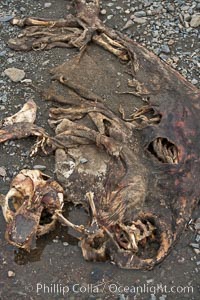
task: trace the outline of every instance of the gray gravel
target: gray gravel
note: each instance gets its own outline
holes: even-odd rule
[[[103,13],[102,17],[108,25],[114,26],[117,30],[122,31],[130,37],[141,43],[156,54],[160,56],[160,58],[177,70],[193,84],[199,86],[200,71],[199,50],[200,52],[199,41],[200,33],[199,29],[200,15],[200,1],[186,1],[178,0],[170,2],[168,1],[153,1],[149,0],[137,1],[120,1],[114,0],[109,2],[105,1],[102,1],[102,9]]]

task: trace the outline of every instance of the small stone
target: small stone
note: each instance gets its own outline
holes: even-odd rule
[[[200,247],[198,243],[190,243],[190,246],[194,248],[199,249]]]
[[[194,14],[191,19],[190,24],[191,27],[196,28],[199,26],[200,26],[200,14]]]
[[[0,57],[4,57],[6,53],[5,49],[4,51],[0,51]]]
[[[200,254],[200,250],[195,248],[193,249],[195,253],[195,254],[199,255]]]
[[[146,12],[144,11],[137,11],[139,12],[135,12],[134,15],[136,17],[145,17],[146,16]]]
[[[155,280],[153,279],[149,279],[145,281],[148,283],[147,284],[151,283]]]
[[[173,12],[175,10],[173,5],[172,4],[168,4],[167,7],[167,11],[169,12]]]
[[[147,19],[144,17],[138,18],[140,17],[136,17],[134,15],[130,17],[132,18],[131,19],[136,23],[139,24],[143,24],[147,22]]]
[[[8,57],[13,57],[14,55],[14,53],[10,52],[8,53]]]
[[[152,36],[155,38],[159,36],[159,31],[158,30],[154,30],[152,33]]]
[[[56,239],[51,240],[54,242],[52,243],[58,243],[58,240]]]
[[[108,15],[107,18],[109,20],[114,16],[112,15]]]
[[[123,294],[119,294],[119,300],[126,300],[125,295]]]
[[[111,3],[111,2],[107,4],[108,7],[112,7],[114,4],[115,3]]]
[[[5,168],[4,167],[0,167],[0,176],[2,177],[6,177],[7,174]]]
[[[20,7],[20,10],[22,13],[26,11],[27,10],[23,7]]]
[[[10,58],[7,59],[8,64],[12,64],[15,60],[16,59]]]
[[[162,52],[159,56],[163,61],[167,61],[168,60],[168,56],[166,54],[162,54]]]
[[[161,295],[163,296],[159,297],[159,300],[165,300],[167,296],[168,295]]]
[[[181,9],[183,11],[188,11],[190,7],[188,6],[182,6]]]
[[[44,4],[44,8],[48,8],[51,7],[52,3],[48,2],[47,2],[45,3]]]
[[[63,242],[63,246],[68,246],[70,244],[67,242]]]
[[[190,26],[188,22],[184,21],[184,25],[186,29],[190,28]]]
[[[118,89],[121,85],[121,82],[119,81],[118,82],[117,80],[116,85]]]
[[[185,77],[187,77],[187,70],[186,69],[182,69],[181,72],[181,74]]]
[[[170,53],[170,49],[168,45],[165,44],[161,46],[160,50],[162,53],[169,54]]]
[[[11,80],[14,82],[18,82],[22,80],[22,78],[23,80],[25,76],[25,72],[23,70],[12,67],[13,68],[9,68],[5,70],[4,71],[5,75],[7,75],[10,79]]]
[[[143,6],[144,4],[144,7],[149,7],[153,2],[153,0],[145,0],[142,2],[144,2]]]
[[[198,261],[195,263],[199,266],[200,265],[200,261]]]
[[[80,161],[81,164],[84,164],[88,162],[89,161],[85,158],[81,158]]]
[[[13,16],[11,15],[7,15],[9,16],[0,17],[0,22],[9,22],[12,18],[13,20]]]
[[[183,257],[179,259],[178,258],[178,263],[182,264],[183,263],[185,262],[185,258]]]
[[[156,298],[155,294],[151,294],[151,296],[150,300],[156,300]]]
[[[42,64],[42,66],[45,66],[49,64],[47,63],[51,62],[49,60],[45,60]]]
[[[9,278],[14,277],[15,277],[15,273],[14,272],[10,270],[9,272],[8,270],[8,276]]]
[[[128,20],[122,29],[123,30],[127,29],[134,25],[134,24],[132,20]]]
[[[35,165],[34,164],[33,169],[38,170],[44,171],[46,168],[46,166],[42,165]]]
[[[179,59],[179,57],[175,56],[172,57],[172,58],[175,63],[178,63]]]
[[[197,81],[194,77],[194,80],[193,78],[191,82],[194,86],[195,85],[198,83],[198,79]]]
[[[130,14],[130,9],[128,9],[126,10],[125,11],[126,14]]]
[[[160,53],[160,49],[159,48],[155,48],[154,50],[153,48],[153,52],[157,55],[161,54]]]
[[[190,14],[187,13],[183,15],[184,20],[188,22],[192,19],[191,18]]]
[[[170,46],[174,44],[176,42],[172,39],[171,38],[168,42],[169,47]]]
[[[101,12],[102,15],[105,15],[107,13],[106,9],[102,9]]]
[[[198,234],[195,239],[195,240],[198,244],[200,241],[200,235]]]
[[[151,10],[147,10],[146,14],[148,15],[146,16],[151,16],[152,15],[152,11]]]
[[[32,80],[31,79],[25,79],[20,82],[28,84],[32,83]]]

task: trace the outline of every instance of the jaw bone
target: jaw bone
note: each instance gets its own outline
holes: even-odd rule
[[[7,241],[11,244],[28,251],[32,248],[37,237],[47,233],[54,228],[57,219],[56,214],[57,211],[61,211],[63,206],[63,189],[58,183],[50,178],[46,175],[37,170],[23,170],[12,180],[11,187],[6,196],[0,195],[1,204],[4,216],[7,226],[5,236]],[[49,216],[47,220],[43,217],[43,212]],[[12,208],[11,204],[12,201]]]
[[[37,108],[36,103],[32,100],[28,100],[24,105],[20,111],[19,111],[15,114],[0,121],[0,143],[4,142],[11,139],[16,139],[26,137],[31,135],[31,130],[35,121],[36,117]]]
[[[31,123],[33,124],[35,122],[37,109],[36,103],[32,100],[28,100],[21,109],[20,111],[19,111],[15,114],[11,116],[4,119],[3,122],[3,127],[10,125],[12,125],[16,123],[25,122]]]

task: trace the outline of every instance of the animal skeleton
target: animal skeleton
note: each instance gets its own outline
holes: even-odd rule
[[[4,217],[8,223],[6,234],[8,242],[29,249],[34,237],[46,232],[53,227],[56,220],[82,233],[81,244],[83,255],[87,260],[100,261],[110,260],[122,268],[149,269],[164,259],[182,231],[199,196],[198,177],[200,145],[197,139],[199,132],[199,91],[185,80],[182,76],[163,63],[153,54],[140,45],[119,33],[107,27],[99,18],[99,0],[75,0],[77,16],[67,15],[64,19],[50,20],[33,18],[13,19],[11,24],[25,27],[19,37],[9,40],[8,45],[13,49],[21,51],[38,50],[48,50],[54,47],[75,47],[81,50],[79,54],[52,71],[54,82],[66,87],[65,95],[59,94],[54,88],[44,91],[44,99],[66,105],[58,108],[50,108],[49,123],[55,131],[55,137],[51,137],[40,128],[33,124],[35,119],[35,104],[30,100],[19,113],[2,121],[0,133],[0,142],[13,138],[20,138],[32,135],[40,136],[32,152],[36,153],[40,146],[46,154],[45,145],[55,150],[57,179],[64,189],[68,200],[76,204],[81,204],[91,216],[88,226],[76,225],[72,223],[62,215],[62,197],[63,191],[60,185],[37,171],[24,170],[14,180],[3,204]],[[92,84],[88,77],[95,78],[95,69],[90,68],[94,59],[102,54],[94,44],[111,53],[126,64],[129,75],[129,93],[148,103],[142,105],[127,119],[124,110],[120,107],[121,117],[107,107],[105,99],[90,89],[88,85]],[[51,208],[52,221],[41,230],[40,222],[43,210]],[[91,152],[94,156],[94,164],[87,168],[80,165],[80,156]],[[20,204],[14,213],[7,207],[10,195],[20,199]],[[32,189],[28,200],[23,189],[23,180],[30,182]],[[18,216],[23,216],[31,229],[24,233],[22,218]],[[83,69],[87,72],[87,65],[90,71],[81,80],[77,74]],[[55,196],[46,202],[46,189]],[[23,192],[16,188],[15,183],[17,179]],[[20,228],[24,238],[19,237],[18,228]],[[77,180],[82,188],[82,190],[77,189]],[[27,218],[28,211],[31,211],[31,219]],[[38,187],[40,191],[37,195]]]

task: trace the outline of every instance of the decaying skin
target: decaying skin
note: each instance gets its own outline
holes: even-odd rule
[[[85,260],[100,261],[110,260],[122,268],[137,269],[149,269],[164,259],[182,231],[199,196],[199,162],[200,144],[197,138],[200,132],[199,123],[199,91],[168,66],[163,64],[157,57],[135,42],[105,26],[99,18],[99,1],[75,0],[77,16],[69,15],[59,20],[48,20],[32,18],[13,19],[11,24],[25,28],[18,38],[10,40],[8,44],[12,49],[24,51],[50,49],[54,47],[75,47],[81,50],[79,55],[53,70],[53,79],[66,87],[67,91],[63,97],[53,89],[44,92],[45,100],[56,101],[68,107],[51,108],[49,123],[55,130],[56,136],[48,139],[48,143],[56,152],[56,171],[58,179],[64,188],[70,202],[82,204],[92,217],[87,226],[77,226],[62,216],[61,211],[55,211],[55,216],[62,223],[82,233],[81,246]],[[85,61],[87,76],[78,79],[78,69],[94,43],[113,54],[127,65],[127,71],[130,76],[128,83],[128,91],[119,91],[123,98],[127,92],[138,98],[144,103],[128,117],[122,106],[120,109],[121,117],[109,109],[104,98],[96,93],[97,88],[90,89],[85,82],[91,77],[91,86],[96,77],[90,68],[91,60]],[[81,166],[80,157],[90,152],[96,157],[89,168]],[[90,125],[84,122],[85,118],[90,120]],[[97,157],[102,157],[102,165]],[[77,72],[77,76],[72,75]]]
[[[125,122],[116,116],[101,103],[92,102],[83,98],[81,106],[67,108],[50,109],[50,124],[54,124],[58,121],[55,138],[65,144],[67,149],[80,145],[96,144],[98,148],[103,148],[111,158],[103,186],[93,187],[93,192],[86,193],[86,198],[79,196],[79,201],[87,210],[92,212],[92,220],[87,228],[71,224],[58,213],[58,217],[61,222],[84,234],[81,245],[84,257],[88,260],[101,261],[108,259],[125,268],[150,268],[166,256],[174,239],[174,235],[168,221],[169,214],[167,214],[168,209],[159,198],[161,191],[158,187],[152,185],[154,192],[159,192],[155,199],[151,199],[149,194],[151,190],[151,171],[150,166],[152,157],[147,154],[142,140],[137,138],[138,130],[141,126],[137,121],[140,115],[142,121],[154,123],[154,119],[145,115],[149,110],[145,108],[132,116],[133,122]],[[86,191],[90,191],[91,177],[87,176],[88,182],[84,182],[85,174],[77,171],[76,162],[72,165],[73,150],[69,152],[69,158],[63,149],[57,149],[56,154],[56,167],[58,180],[66,185],[66,191],[74,192],[75,198],[70,201],[77,203],[78,194],[76,184],[73,185],[74,178],[72,172],[78,176],[81,186],[85,185]],[[168,163],[177,165],[179,160],[178,151],[175,145],[169,143],[163,146],[161,137],[154,146],[159,155],[165,162],[164,169],[167,173]],[[80,118],[82,112],[82,117],[87,113],[96,126],[97,130],[93,130],[85,126],[72,121]],[[156,201],[156,206],[145,207],[147,201]],[[71,161],[72,171],[64,178],[65,171],[70,165]],[[159,168],[161,162],[152,160],[154,168]],[[156,215],[160,211],[161,219]],[[70,180],[72,186],[68,187]],[[81,154],[85,154],[83,149]]]
[[[36,237],[43,235],[54,229],[56,222],[56,212],[62,210],[63,202],[63,189],[57,182],[51,179],[46,175],[37,170],[22,170],[12,181],[10,190],[1,202],[4,217],[7,223],[7,226],[5,236],[7,241],[11,244],[29,251],[36,246],[35,245]]]

